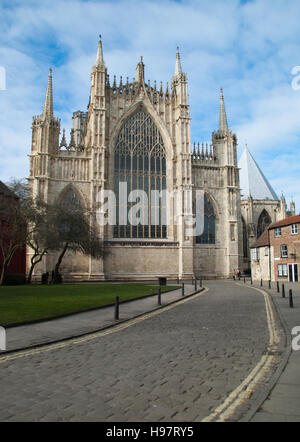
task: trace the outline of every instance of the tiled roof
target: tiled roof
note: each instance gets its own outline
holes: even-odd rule
[[[300,215],[296,215],[289,217],[275,223],[270,225],[267,229],[271,230],[278,227],[288,226],[293,224],[300,223]]]
[[[268,230],[267,228],[257,240],[254,244],[251,245],[251,248],[258,248],[266,246],[269,246],[270,244],[268,232]]]

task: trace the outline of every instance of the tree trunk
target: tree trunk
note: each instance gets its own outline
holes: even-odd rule
[[[31,259],[31,266],[28,273],[27,280],[27,284],[30,284],[32,279],[32,275],[34,270],[34,267],[40,262],[41,262],[43,257],[46,252],[46,250],[40,254],[36,252],[35,253]],[[34,260],[34,259],[39,256],[39,257],[35,262]]]
[[[64,256],[68,248],[68,243],[66,243],[60,255],[59,256],[58,260],[55,266],[53,278],[52,284],[53,283],[55,284],[61,282],[59,276],[59,268],[63,259]]]
[[[14,254],[18,248],[18,246],[13,246],[9,251],[6,256],[7,257],[3,259],[3,264],[1,272],[0,281],[0,285],[3,285],[4,283],[7,269],[14,255]],[[2,254],[3,256],[3,253]]]
[[[7,260],[4,260],[3,265],[1,270],[0,281],[0,286],[4,284],[5,277],[8,265],[9,264]]]

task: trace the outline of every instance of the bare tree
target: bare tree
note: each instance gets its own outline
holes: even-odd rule
[[[31,258],[31,263],[27,277],[27,282],[30,283],[35,266],[42,260],[44,256],[51,247],[51,237],[54,227],[52,224],[53,216],[51,218],[51,207],[40,200],[33,200],[28,190],[28,186],[26,180],[18,180],[14,179],[5,186],[6,191],[3,198],[3,193],[2,191],[1,212],[1,217],[0,246],[3,264],[1,271],[0,285],[4,283],[6,271],[16,251],[21,248],[27,245],[33,250],[33,254]]]
[[[90,213],[84,210],[78,202],[70,199],[67,199],[52,212],[52,225],[55,226],[55,232],[52,232],[52,246],[53,250],[60,250],[53,272],[53,284],[61,281],[59,270],[64,257],[67,251],[71,251],[85,255],[90,255],[95,258],[99,258],[103,256],[103,241],[99,239],[99,235],[95,224]]]
[[[50,251],[60,251],[53,271],[54,275],[52,282],[56,283],[60,282],[59,270],[64,257],[68,250],[97,258],[103,256],[103,243],[99,238],[96,225],[91,214],[83,209],[76,198],[72,195],[65,199],[63,203],[47,204],[39,199],[33,200],[29,192],[25,180],[13,180],[9,185],[10,190],[6,188],[9,195],[8,202],[4,202],[5,210],[3,209],[0,218],[1,227],[0,234],[0,248],[3,264],[1,271],[0,284],[3,284],[7,268],[16,250],[26,245],[30,247],[33,251],[31,262],[27,277],[27,283],[31,282],[35,266],[42,261],[43,257]]]
[[[66,204],[59,206],[55,211],[52,223],[56,228],[56,232],[52,234],[52,248],[60,251],[54,270],[53,283],[57,283],[60,282],[60,275],[59,270],[64,257],[68,250],[86,255],[90,255],[95,258],[99,258],[103,256],[104,253],[102,240],[100,240],[95,223],[93,223],[92,218],[88,212],[87,212],[79,205],[70,204],[66,203]]]
[[[27,276],[27,283],[31,283],[33,273],[36,265],[41,262],[44,256],[50,251],[55,249],[55,244],[54,240],[56,233],[56,227],[54,223],[54,219],[55,207],[45,203],[39,199],[34,201],[28,201],[27,208],[27,213],[26,217],[28,222],[29,230],[27,237],[26,243],[33,251],[30,261],[30,267]]]

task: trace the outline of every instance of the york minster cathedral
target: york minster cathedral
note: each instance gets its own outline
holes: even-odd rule
[[[114,223],[98,223],[97,228],[106,253],[101,259],[71,253],[65,258],[61,269],[65,280],[150,280],[159,277],[189,279],[194,276],[205,278],[228,278],[234,269],[249,270],[249,247],[269,224],[284,218],[295,211],[293,202],[288,212],[284,196],[279,199],[246,147],[238,165],[237,158],[237,137],[228,127],[223,92],[221,88],[218,128],[212,133],[211,144],[191,142],[191,135],[187,75],[182,69],[179,50],[177,50],[174,75],[166,86],[145,82],[143,58],[138,62],[134,81],[110,80],[103,56],[102,43],[100,37],[95,63],[91,72],[91,88],[87,111],[73,112],[73,126],[68,143],[66,135],[53,111],[52,71],[50,69],[43,113],[33,118],[29,184],[34,195],[49,203],[56,202],[63,204],[66,199],[71,199],[93,214],[90,222],[97,223],[97,215],[104,205],[104,190],[114,191],[117,216]],[[121,207],[120,183],[125,183],[126,196],[140,188],[148,198],[144,202],[143,221],[137,225],[120,219]],[[204,197],[204,225],[200,235],[191,235],[185,221],[196,218],[197,205],[194,197],[199,189]],[[175,202],[151,198],[152,190],[187,193],[192,196],[183,204],[177,204],[175,212]],[[36,271],[36,277],[53,269],[56,255],[49,253]],[[154,224],[150,213],[155,206],[158,218]],[[163,214],[167,214],[167,223],[163,222]],[[103,211],[103,219],[107,214]]]

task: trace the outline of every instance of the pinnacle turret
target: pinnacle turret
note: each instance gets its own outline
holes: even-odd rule
[[[221,87],[220,92],[220,105],[219,124],[219,133],[227,133],[228,131],[228,126],[226,113],[224,101],[223,90]]]
[[[144,84],[144,68],[145,66],[143,62],[143,58],[141,55],[140,61],[137,66],[136,69],[136,82],[140,84]]]
[[[99,40],[97,53],[96,58],[96,66],[100,66],[105,65],[105,63],[103,57],[102,40],[101,35],[99,35]]]
[[[183,72],[182,71],[181,63],[180,58],[179,47],[177,47],[176,59],[175,70],[175,77],[182,75]]]
[[[52,79],[52,70],[50,67],[49,71],[48,82],[43,112],[42,117],[44,119],[49,119],[53,118],[53,98]]]

